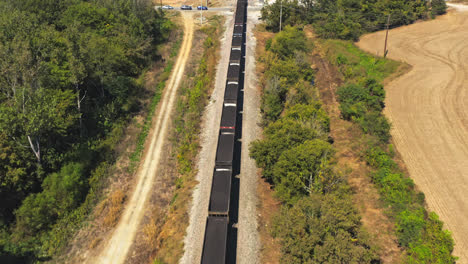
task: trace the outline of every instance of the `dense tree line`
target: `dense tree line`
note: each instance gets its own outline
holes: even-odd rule
[[[263,134],[264,138],[253,142],[250,148],[250,154],[256,161],[257,166],[263,169],[263,175],[273,185],[277,198],[283,203],[281,211],[273,220],[272,234],[280,240],[282,254],[280,263],[376,263],[378,259],[375,248],[370,241],[369,237],[362,227],[359,214],[352,204],[349,186],[337,168],[334,155],[335,151],[329,139],[330,121],[318,98],[318,91],[311,83],[314,73],[307,55],[311,48],[305,36],[304,32],[295,27],[288,26],[267,43],[267,51],[262,58],[265,68],[262,80],[263,89],[262,110],[265,128]]]
[[[280,26],[280,13],[283,25],[314,24],[316,33],[321,37],[326,38],[335,38],[356,40],[364,33],[383,29],[387,22],[388,17],[390,14],[390,27],[395,27],[409,24],[419,19],[424,19],[445,13],[447,8],[444,0],[435,0],[431,1],[423,0],[414,0],[410,1],[404,0],[282,0],[266,6],[262,10],[262,17],[270,30],[278,31]]]
[[[0,106],[0,254],[24,255],[33,254],[47,255],[43,247],[44,235],[55,223],[81,204],[93,182],[89,177],[101,161],[111,161],[113,157],[112,149],[115,144],[110,137],[115,136],[132,114],[141,108],[139,97],[145,93],[138,78],[151,61],[158,59],[155,46],[165,41],[171,25],[163,15],[152,8],[150,1],[104,0],[0,0]]]

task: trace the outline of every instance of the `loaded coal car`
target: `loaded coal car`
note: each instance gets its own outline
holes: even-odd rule
[[[226,103],[237,103],[238,98],[239,86],[238,82],[230,82],[228,81],[225,88],[224,101]]]
[[[228,82],[231,81],[239,82],[240,76],[240,63],[229,63],[227,76],[227,80]]]
[[[217,167],[214,172],[211,190],[209,206],[208,212],[210,216],[223,216],[227,217],[229,212],[229,208],[231,189],[232,171],[232,167]]]
[[[241,62],[241,50],[239,49],[231,49],[230,57],[229,62],[231,63],[235,63],[240,64]]]
[[[243,36],[244,31],[244,27],[243,23],[242,25],[237,24],[239,25],[235,25],[234,28],[233,32],[233,36]]]
[[[228,217],[223,217],[209,216],[207,219],[202,255],[201,264],[222,264],[226,263],[227,240],[228,226]]]
[[[234,155],[235,133],[234,131],[220,131],[218,139],[218,143],[216,155],[215,164],[216,167],[223,166],[232,166],[233,162]]]
[[[241,36],[233,36],[232,40],[232,44],[231,49],[241,49],[243,45],[243,37]]]
[[[236,121],[237,117],[237,106],[236,102],[234,103],[230,103],[224,102],[223,107],[220,126],[220,131],[223,132],[234,132],[235,130]]]
[[[244,8],[240,7],[242,8],[237,8],[235,16],[235,19],[234,24],[237,25],[244,24],[245,22],[245,8]]]

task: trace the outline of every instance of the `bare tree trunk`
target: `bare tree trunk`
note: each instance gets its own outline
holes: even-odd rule
[[[82,138],[82,124],[81,107],[81,103],[84,99],[86,96],[86,90],[84,95],[81,99],[80,96],[80,90],[78,82],[77,84],[76,82],[75,86],[77,98],[77,109],[79,113],[79,124],[80,134],[80,138]]]
[[[39,164],[41,164],[41,160],[40,145],[39,141],[36,137],[34,140],[34,143],[30,136],[27,136],[30,146],[33,152],[34,153]],[[35,142],[35,146],[34,144]]]

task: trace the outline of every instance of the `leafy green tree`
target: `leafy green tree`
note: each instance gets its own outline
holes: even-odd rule
[[[291,116],[287,118],[282,118],[268,125],[264,131],[264,139],[255,141],[250,145],[250,156],[256,160],[257,166],[264,169],[264,176],[269,180],[273,180],[273,173],[272,169],[274,165],[278,160],[283,151],[284,151],[299,145],[306,141],[318,138],[324,140],[328,139],[327,135],[328,127],[323,127],[323,124],[328,124],[328,117],[324,117],[319,114],[315,116],[312,115],[308,116],[309,112],[307,108],[303,109],[298,105],[294,109],[294,113],[291,113]],[[296,119],[296,116],[304,116],[304,119]],[[306,113],[301,114],[301,109]],[[288,111],[284,114],[288,117]]]
[[[273,235],[281,240],[282,248],[282,254],[281,263],[373,263],[378,260],[376,251],[370,243],[365,233],[361,229],[360,219],[349,198],[332,195],[327,195],[323,197],[317,195],[313,195],[300,200],[291,207],[283,207],[280,214],[274,219],[273,228]]]
[[[294,54],[299,51],[306,52],[308,49],[307,41],[306,40],[305,33],[301,30],[296,27],[286,26],[283,31],[275,35],[272,42],[270,50],[271,51],[279,56],[279,58],[284,60],[289,57],[293,57]]]
[[[84,197],[87,185],[87,182],[84,176],[84,169],[82,165],[77,163],[71,163],[66,165],[57,173],[52,173],[45,178],[42,185],[43,191],[37,194],[33,194],[27,197],[19,209],[15,213],[17,218],[16,225],[15,236],[23,237],[28,236],[32,237],[38,232],[47,230],[54,221],[78,206]]]
[[[330,161],[334,154],[334,151],[329,143],[319,139],[306,141],[300,145],[283,152],[276,163],[273,168],[273,182],[275,186],[276,194],[281,200],[289,204],[294,204],[297,200],[306,195],[316,192],[320,193],[331,187],[330,185],[341,181],[334,178],[335,182],[329,182],[333,174],[330,164]]]

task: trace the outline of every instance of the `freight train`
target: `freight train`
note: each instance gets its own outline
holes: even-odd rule
[[[246,26],[247,0],[238,0],[234,20],[234,25],[228,70],[226,81],[224,99],[220,124],[218,138],[218,142],[209,203],[205,232],[201,262],[203,264],[223,264],[227,262],[228,234],[229,226],[233,224],[229,220],[231,190],[234,171],[235,146],[239,136],[239,132],[236,128],[238,115],[242,107],[239,103],[239,94],[243,87],[243,71],[245,64],[243,57],[245,53],[245,32]]]

